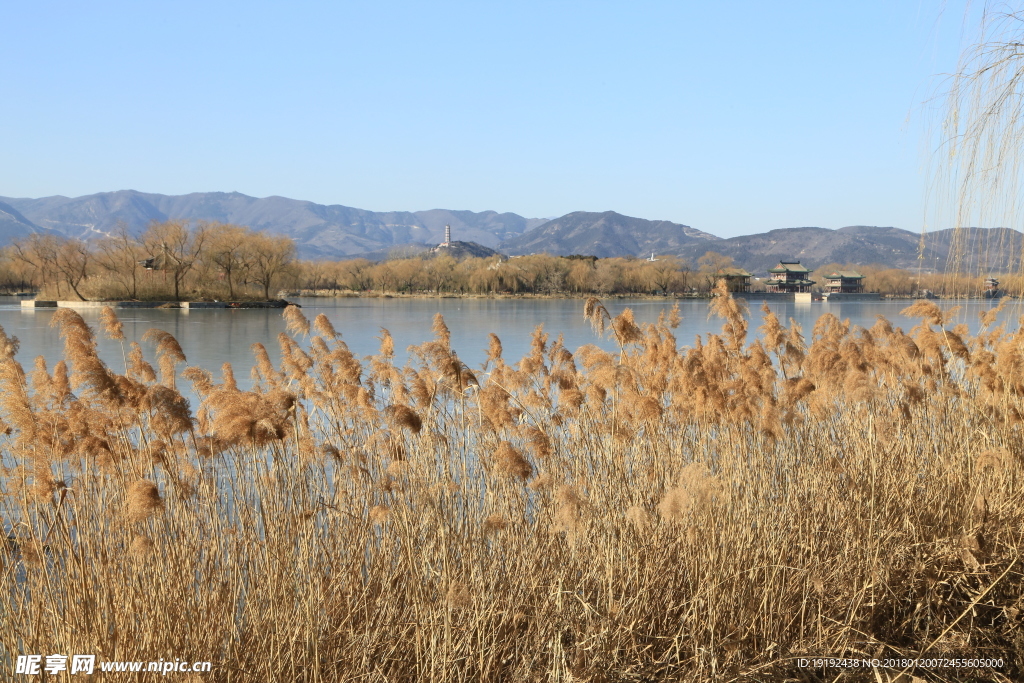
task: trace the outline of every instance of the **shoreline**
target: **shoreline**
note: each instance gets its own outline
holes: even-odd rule
[[[522,299],[545,300],[584,300],[594,297],[604,300],[624,300],[679,301],[698,300],[709,301],[714,297],[709,294],[680,294],[664,295],[644,293],[627,293],[609,294],[587,293],[578,294],[572,293],[543,294],[533,293],[459,293],[453,292],[439,293],[419,292],[415,293],[343,290],[282,290],[281,297],[306,298],[370,298],[393,299]],[[749,300],[781,300],[780,295],[766,292],[733,293],[734,298]],[[885,301],[889,300],[908,301],[924,300],[924,298],[907,295],[879,294],[877,299],[867,299],[866,301]],[[1000,299],[991,299],[981,296],[962,297],[948,296],[940,296],[929,300],[948,300],[952,301],[975,300],[990,300],[997,303]],[[817,294],[812,303],[827,303]],[[834,303],[856,301],[851,299],[843,301],[837,298]]]
[[[284,308],[291,303],[282,299],[273,300],[251,301],[149,301],[114,300],[99,301],[43,300],[21,300],[21,308],[62,308],[87,309],[108,307],[118,309],[181,309],[185,310],[200,309],[255,309]]]
[[[84,301],[21,299],[21,308],[71,308],[86,309],[108,307],[119,309],[259,309],[284,308],[291,303],[284,297],[333,299],[342,298],[397,299],[429,300],[434,299],[505,300],[513,299],[528,300],[586,300],[594,296],[602,300],[639,301],[709,301],[714,297],[710,294],[672,294],[628,293],[605,294],[587,293],[467,293],[393,292],[338,290],[281,290],[279,299],[248,301],[180,301],[88,300]],[[734,298],[745,300],[749,304],[758,304],[762,301],[794,303],[830,303],[819,295],[807,300],[797,299],[791,294],[756,292],[733,293]],[[921,297],[901,295],[869,294],[863,298],[837,299],[832,303],[844,303],[878,301],[921,301]],[[979,296],[967,297],[941,296],[929,299],[935,301],[991,301],[996,304],[1000,299]]]
[[[527,293],[457,293],[453,292],[439,293],[419,292],[415,293],[399,292],[390,292],[386,293],[348,290],[286,290],[281,292],[282,296],[306,298],[356,298],[417,299],[558,299],[585,300],[592,297],[603,299],[695,300],[707,300],[712,297],[705,295],[663,295],[639,293],[625,294],[597,294],[591,293],[575,294],[569,293],[549,294]]]

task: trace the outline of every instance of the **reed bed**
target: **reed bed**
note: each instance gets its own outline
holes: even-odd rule
[[[973,337],[932,302],[917,302],[903,312],[921,321],[907,333],[883,320],[864,330],[825,314],[808,335],[764,309],[759,338],[750,342],[748,314],[722,289],[710,306],[723,320],[722,332],[682,348],[673,334],[679,313],[639,327],[628,308],[614,318],[596,298],[584,307],[597,332],[615,338],[618,354],[587,345],[573,352],[537,328],[529,355],[510,365],[493,334],[486,367],[473,370],[459,360],[442,317],[434,321],[434,339],[410,350],[410,362],[399,368],[386,330],[377,355],[357,359],[324,315],[310,321],[291,306],[277,366],[257,343],[253,391],[241,391],[229,365],[216,374],[189,365],[172,335],[151,330],[152,364],[136,343],[109,364],[97,357],[94,333],[72,309],[59,309],[52,320],[67,344],[65,361],[24,371],[14,358],[18,341],[0,333],[0,393],[5,471],[1,509],[9,537],[0,554],[0,665],[23,653],[94,653],[104,660],[209,659],[214,671],[193,681],[581,681],[836,680],[836,673],[797,668],[798,656],[911,657],[921,654],[1005,658],[1003,669],[907,671],[928,680],[1020,680],[1021,588],[1024,333],[996,324],[991,312]],[[104,334],[125,341],[110,310],[103,317]],[[194,411],[180,391],[187,385],[202,400]],[[865,669],[843,680],[883,680]]]

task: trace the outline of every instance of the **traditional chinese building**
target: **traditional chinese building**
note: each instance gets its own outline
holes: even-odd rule
[[[750,291],[750,287],[752,274],[741,268],[729,267],[718,270],[715,274],[716,281],[720,279],[726,280],[726,285],[729,292],[737,293]]]
[[[864,293],[864,288],[863,282],[864,276],[855,271],[835,271],[826,276],[824,284],[826,293]]]
[[[799,261],[781,261],[776,267],[767,271],[772,275],[765,282],[767,292],[778,293],[810,293],[814,281],[809,280],[810,270],[801,265]]]
[[[984,283],[984,294],[985,298],[998,298],[1001,296],[1001,292],[999,288],[999,280],[993,277],[988,277]]]

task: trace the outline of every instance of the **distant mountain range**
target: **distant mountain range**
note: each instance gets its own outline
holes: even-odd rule
[[[530,219],[510,213],[435,210],[412,212],[374,212],[337,205],[324,205],[281,197],[254,198],[238,193],[199,193],[171,196],[126,190],[71,198],[60,196],[32,199],[0,197],[1,206],[9,206],[11,217],[0,216],[0,238],[9,239],[32,231],[31,225],[18,224],[19,217],[42,229],[52,230],[68,236],[88,238],[108,233],[122,220],[134,231],[141,231],[152,222],[174,219],[220,221],[287,235],[295,240],[300,254],[306,258],[336,258],[385,250],[395,245],[417,243],[434,245],[443,241],[445,224],[450,224],[456,238],[494,248],[504,239],[541,225],[546,219]]]
[[[849,226],[834,230],[816,227],[805,227],[778,229],[763,233],[724,239],[713,244],[713,251],[732,257],[735,263],[758,275],[762,275],[781,260],[796,260],[813,269],[828,264],[878,265],[892,268],[942,270],[949,264],[961,272],[975,272],[988,269],[1005,272],[1019,270],[1023,235],[1019,232],[1003,228],[980,229],[972,228],[961,231],[958,243],[954,245],[954,229],[926,232],[920,260],[921,233],[891,227]],[[707,250],[706,245],[690,244],[674,253],[695,263]]]
[[[942,269],[948,260],[973,269],[1018,270],[1024,234],[1001,228],[961,230],[962,242],[954,246],[952,229],[926,233],[923,259],[918,258],[921,233],[890,227],[850,226],[835,230],[813,227],[785,228],[758,234],[724,239],[682,224],[624,216],[615,212],[574,212],[554,219],[528,218],[512,213],[459,211],[439,209],[413,212],[375,212],[338,205],[324,205],[281,197],[254,198],[238,193],[200,193],[172,196],[126,190],[72,198],[57,196],[35,199],[0,197],[0,244],[38,231],[90,239],[111,232],[122,220],[132,231],[141,232],[153,221],[202,220],[239,224],[293,237],[301,257],[333,259],[360,256],[378,259],[397,253],[414,253],[444,240],[444,225],[451,224],[453,240],[477,244],[511,255],[545,252],[560,255],[581,254],[602,257],[622,256],[675,255],[689,260],[692,266],[709,250],[733,257],[734,262],[759,276],[782,259],[800,261],[811,268],[831,263],[911,268]]]

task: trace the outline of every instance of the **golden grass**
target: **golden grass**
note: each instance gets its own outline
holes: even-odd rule
[[[176,370],[185,357],[171,335],[154,330],[160,378],[134,345],[123,376],[97,358],[92,330],[70,309],[55,318],[67,342],[67,364],[26,374],[14,358],[17,342],[0,333],[0,380],[6,469],[0,510],[12,537],[0,552],[0,646],[5,654],[95,653],[108,660],[210,659],[215,681],[507,681],[800,680],[795,658],[811,654],[858,657],[934,655],[1004,657],[1004,669],[979,671],[977,680],[1020,677],[1022,494],[1023,333],[986,324],[977,336],[947,326],[948,313],[926,301],[908,310],[923,321],[907,333],[882,320],[866,331],[825,314],[809,338],[765,311],[761,338],[748,343],[746,313],[722,291],[713,308],[724,317],[723,331],[680,349],[673,332],[679,313],[642,327],[627,312],[613,318],[597,300],[586,302],[586,314],[622,348],[614,355],[590,345],[572,353],[537,329],[529,356],[510,366],[492,335],[486,371],[472,372],[456,355],[443,319],[434,321],[435,339],[412,349],[405,368],[393,364],[393,340],[385,331],[380,356],[358,360],[325,318],[308,324],[296,308],[285,313],[294,338],[282,335],[280,366],[257,344],[256,389],[241,391],[228,365],[219,383],[204,369]],[[194,414],[174,384],[177,375],[191,382],[201,402]],[[963,672],[931,672],[929,680],[962,680]],[[104,328],[117,336],[116,319],[104,313]]]

